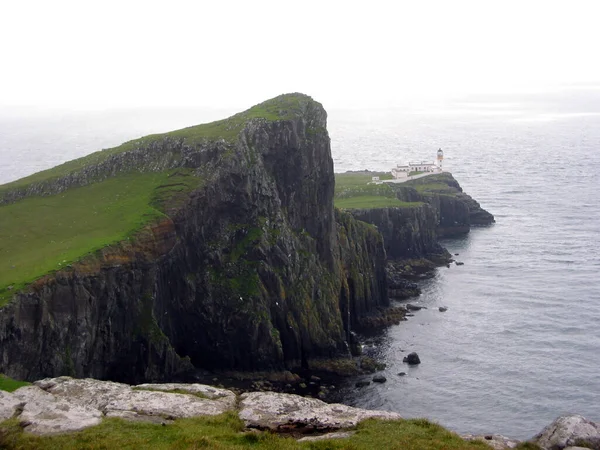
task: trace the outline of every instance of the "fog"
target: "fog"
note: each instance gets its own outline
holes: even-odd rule
[[[0,40],[2,47],[2,69],[0,73],[0,107],[91,109],[141,107],[184,107],[243,108],[284,92],[305,92],[331,108],[351,108],[404,106],[466,94],[542,93],[554,86],[600,82],[600,59],[595,57],[600,36],[595,1],[509,1],[497,2],[465,1],[320,1],[284,2],[260,0],[207,2],[203,1],[87,1],[4,1],[0,7]]]

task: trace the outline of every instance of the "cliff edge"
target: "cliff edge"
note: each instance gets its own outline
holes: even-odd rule
[[[373,309],[387,305],[384,242],[374,228],[341,213],[336,221],[333,204],[334,174],[324,108],[303,94],[288,94],[274,98],[226,120],[161,135],[148,136],[0,187],[0,216],[5,217],[5,229],[16,235],[25,228],[31,228],[19,241],[4,233],[1,241],[12,250],[0,259],[4,275],[0,282],[0,372],[22,380],[64,375],[132,382],[164,380],[194,369],[276,370],[310,366],[312,361],[347,356],[351,323]],[[47,206],[33,208],[37,201]]]

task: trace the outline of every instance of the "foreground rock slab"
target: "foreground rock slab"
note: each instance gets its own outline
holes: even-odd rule
[[[124,419],[160,422],[181,418],[215,415],[235,409],[236,399],[234,392],[198,384],[175,384],[130,386],[125,384],[91,379],[75,379],[68,377],[59,377],[37,381],[31,386],[22,387],[11,393],[0,391],[0,421],[16,417],[27,432],[42,435],[76,431],[99,424],[104,417],[120,417]]]
[[[340,404],[328,404],[318,399],[306,398],[292,394],[283,394],[271,392],[254,392],[241,395],[241,400],[239,416],[244,422],[247,427],[283,431],[290,430],[331,430],[355,427],[360,421],[370,418],[393,420],[401,419],[400,414],[382,411],[374,411],[356,408]]]
[[[600,424],[592,422],[580,415],[572,415],[568,416],[561,416],[545,428],[531,440],[545,450],[562,450],[568,447],[573,447],[582,446],[596,450],[600,450]]]
[[[27,386],[17,389],[13,394],[14,398],[22,403],[22,412],[18,415],[21,425],[26,431],[36,434],[55,434],[76,431],[100,424],[103,414],[98,410],[88,406],[75,404],[48,393],[36,386]]]

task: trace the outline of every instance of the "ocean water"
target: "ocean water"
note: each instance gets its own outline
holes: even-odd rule
[[[445,164],[465,190],[496,216],[496,225],[474,229],[468,236],[442,242],[465,265],[439,269],[435,277],[422,283],[423,294],[414,301],[428,307],[401,324],[369,337],[365,353],[376,355],[387,363],[385,384],[374,384],[357,390],[352,379],[340,387],[339,396],[347,404],[397,411],[407,417],[427,417],[459,432],[500,433],[517,438],[528,438],[562,413],[578,413],[600,422],[600,208],[598,171],[600,167],[600,91],[573,90],[518,97],[460,99],[450,103],[403,109],[329,111],[329,128],[336,171],[368,169],[386,170],[409,159],[432,159],[440,146],[445,152]],[[0,184],[141,135],[187,126],[228,116],[229,111],[189,110],[130,110],[95,112],[37,112],[0,110]],[[423,364],[410,368],[401,362],[409,351],[418,351]],[[438,312],[439,305],[449,307],[446,313]]]

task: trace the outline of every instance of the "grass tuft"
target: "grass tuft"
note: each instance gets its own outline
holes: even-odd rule
[[[3,374],[0,374],[0,391],[12,392],[21,387],[26,386],[31,384],[28,382],[15,380]]]

